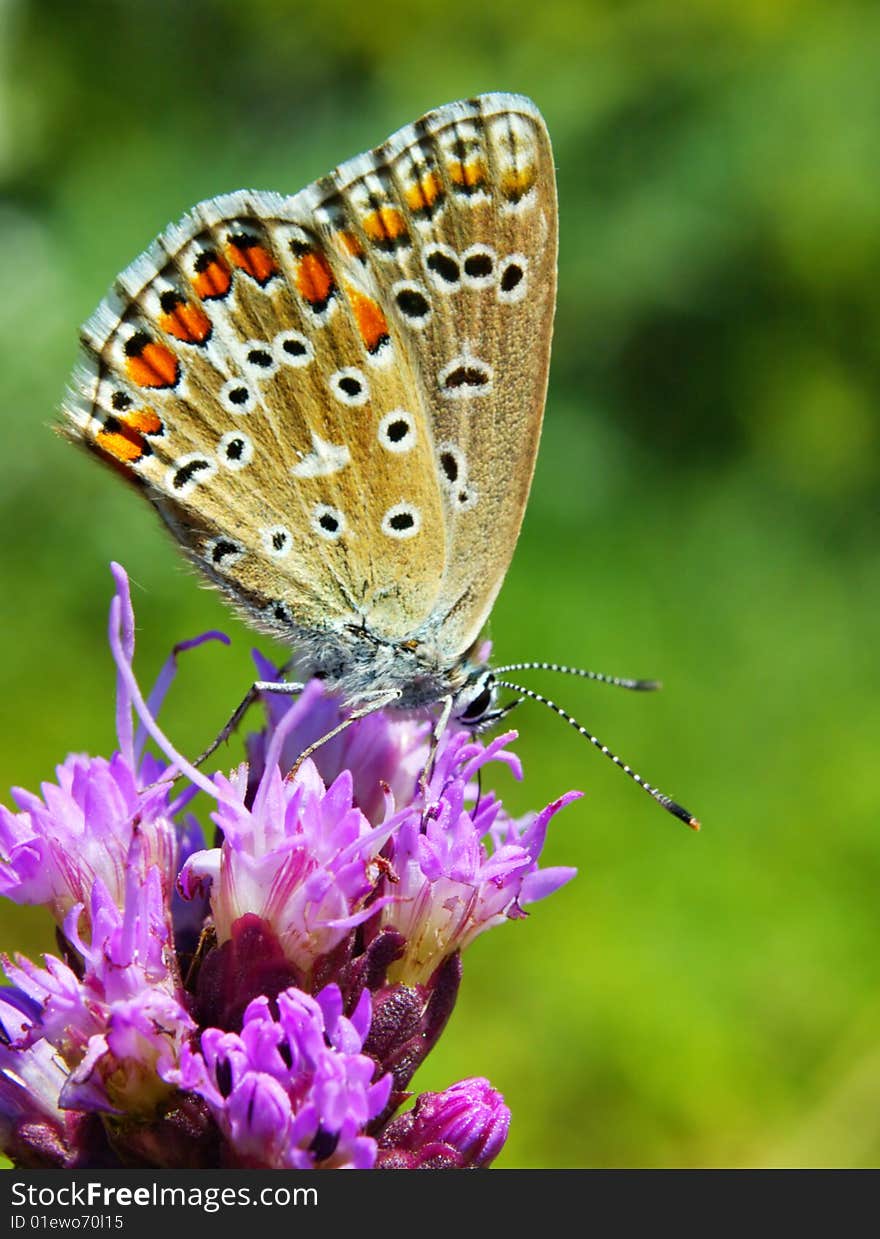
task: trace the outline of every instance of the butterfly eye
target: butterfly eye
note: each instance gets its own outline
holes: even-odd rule
[[[256,403],[256,398],[252,389],[245,384],[242,380],[234,378],[226,381],[220,391],[220,399],[224,406],[229,412],[247,414],[252,411]]]
[[[399,409],[386,414],[379,423],[378,432],[378,439],[381,445],[387,450],[394,453],[403,453],[409,451],[416,444],[415,421],[410,413]]]
[[[307,366],[314,358],[314,348],[306,336],[296,331],[291,331],[278,332],[273,341],[273,349],[276,359],[281,363],[295,367]]]
[[[231,431],[224,435],[218,443],[218,456],[222,465],[233,471],[244,468],[252,461],[254,452],[252,440],[248,436],[238,431]]]
[[[463,712],[458,717],[461,722],[475,722],[483,717],[493,704],[494,692],[493,686],[489,684],[471,701]]]

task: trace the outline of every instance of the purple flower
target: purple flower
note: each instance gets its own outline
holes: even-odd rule
[[[522,777],[507,734],[487,746],[454,726],[440,739],[427,788],[420,779],[430,753],[431,724],[385,710],[359,721],[298,766],[302,749],[344,719],[343,708],[314,681],[296,702],[266,697],[269,724],[247,742],[250,760],[226,776],[198,771],[172,744],[155,717],[176,672],[176,654],[220,633],[177,646],[146,701],[133,674],[134,622],[126,574],[116,566],[109,641],[117,669],[117,750],[111,758],[70,756],[38,796],[16,789],[17,812],[0,808],[0,892],[22,903],[44,904],[58,923],[59,954],[38,965],[22,957],[4,963],[11,986],[0,998],[0,1143],[18,1166],[273,1167],[476,1167],[490,1164],[504,1142],[510,1115],[500,1095],[485,1080],[465,1080],[440,1094],[424,1094],[396,1118],[413,1075],[443,1031],[455,1004],[462,975],[461,952],[488,927],[524,917],[525,906],[561,887],[573,870],[538,867],[549,821],[574,793],[517,822],[491,794],[480,794],[475,777],[489,761],[501,761]],[[218,843],[207,849],[199,822],[185,810],[198,790],[211,798]]]
[[[519,822],[508,817],[492,793],[479,798],[469,781],[489,760],[503,760],[521,777],[519,763],[505,748],[517,733],[503,734],[486,747],[462,732],[450,734],[440,749],[430,786],[428,807],[411,806],[400,814],[386,853],[391,866],[381,889],[387,896],[378,924],[397,929],[406,940],[405,954],[389,971],[389,979],[411,985],[425,982],[443,959],[469,945],[477,936],[493,926],[524,915],[523,907],[554,892],[574,876],[575,869],[560,867],[539,870],[538,862],[551,818],[580,795],[572,791],[551,804],[539,814]]]
[[[483,1078],[477,1077],[461,1081],[443,1092],[422,1094],[411,1109],[387,1125],[379,1138],[380,1151],[378,1165],[386,1169],[479,1168],[489,1166],[499,1153],[506,1139],[510,1121],[510,1112],[501,1095]]]
[[[28,1049],[16,1048],[14,1042],[25,1040],[40,1015],[39,1005],[18,990],[8,987],[0,991],[0,1147],[17,1166],[33,1169],[81,1166],[95,1162],[90,1153],[92,1144],[101,1145],[100,1124],[93,1116],[62,1109],[59,1098],[68,1074],[56,1051],[47,1041],[38,1038]]]
[[[305,1169],[316,1167],[365,1169],[374,1166],[377,1142],[361,1132],[386,1106],[392,1083],[390,1074],[373,1081],[375,1063],[361,1051],[370,1022],[370,1001],[366,991],[349,1018],[344,1017],[341,990],[332,984],[313,997],[291,986],[276,997],[277,1017],[266,997],[256,999],[247,1007],[240,1034],[208,1029],[201,1034],[199,1051],[186,1051],[175,1077],[182,1087],[203,1096],[228,1143],[228,1164],[251,1167]]]
[[[267,767],[250,808],[245,803],[249,770],[243,765],[231,781],[215,774],[215,785],[224,795],[213,816],[223,835],[222,846],[193,854],[182,869],[180,887],[185,896],[197,893],[208,883],[215,932],[220,945],[232,938],[234,925],[246,914],[258,916],[269,926],[304,987],[308,988],[316,963],[331,952],[358,925],[375,915],[385,901],[373,899],[380,874],[377,857],[392,828],[387,824],[373,828],[352,802],[352,777],[344,770],[328,790],[311,762],[305,762],[292,781],[284,781],[276,764]]]
[[[48,955],[43,969],[23,958],[5,962],[5,973],[28,1001],[34,1017],[11,1044],[24,1051],[43,1041],[54,1047],[68,1071],[59,1095],[60,1107],[149,1114],[170,1090],[163,1077],[176,1063],[181,1049],[195,1026],[187,1010],[172,948],[172,928],[160,872],[136,833],[129,852],[124,907],[122,911],[99,878],[91,889],[88,917],[82,904],[71,909],[64,923],[64,934],[77,967]],[[81,934],[81,922],[89,924],[88,940]]]
[[[380,711],[364,718],[319,748],[311,758],[324,783],[329,787],[343,771],[351,776],[353,801],[373,826],[381,823],[388,815],[390,805],[404,805],[412,801],[425,760],[431,722],[391,711]],[[345,717],[340,702],[326,693],[320,680],[311,680],[295,702],[278,694],[264,694],[262,699],[268,721],[263,731],[248,736],[249,783],[255,789],[265,772],[267,748],[283,724],[283,742],[278,751],[278,764],[284,772],[292,768],[302,750],[337,726]],[[277,680],[282,672],[255,652],[254,657],[260,679]]]
[[[17,815],[0,805],[0,894],[21,904],[44,904],[60,926],[74,905],[88,905],[93,884],[99,880],[110,897],[121,908],[126,884],[126,867],[135,829],[147,864],[160,872],[165,894],[171,894],[177,872],[177,835],[171,819],[191,793],[173,802],[169,782],[156,782],[169,774],[167,767],[143,750],[147,733],[141,727],[135,735],[132,720],[132,695],[121,674],[117,690],[117,733],[120,749],[109,759],[72,754],[56,770],[57,783],[43,783],[41,798],[23,789],[13,788],[13,798],[21,811]],[[116,572],[117,592],[111,612],[111,634],[129,668],[134,646],[134,620],[127,579],[120,569]],[[152,711],[158,708],[174,676],[177,653],[211,639],[227,640],[222,634],[210,633],[177,647],[159,679],[151,699]]]

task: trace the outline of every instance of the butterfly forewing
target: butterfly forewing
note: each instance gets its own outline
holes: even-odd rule
[[[141,484],[191,558],[259,624],[295,637],[362,624],[384,642],[431,641],[451,666],[479,633],[513,552],[532,473],[544,400],[555,287],[556,215],[552,161],[544,124],[529,101],[500,94],[440,109],[293,197],[243,192],[204,202],[125,271],[83,331],[84,353],[65,406],[70,430],[89,447]]]
[[[428,409],[446,533],[446,561],[430,620],[445,655],[460,655],[480,633],[513,554],[534,468],[545,398],[556,287],[557,216],[554,171],[547,130],[533,103],[518,96],[492,95],[442,108],[399,133],[371,155],[355,160],[309,191],[326,235],[362,252],[374,273],[390,321],[398,323],[421,388],[421,403]],[[439,562],[424,568],[439,575]]]

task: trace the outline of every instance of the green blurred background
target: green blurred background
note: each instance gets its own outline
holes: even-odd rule
[[[876,1166],[880,1152],[880,841],[877,503],[880,375],[880,11],[874,3],[744,0],[734,3],[532,0],[297,4],[279,0],[95,3],[36,0],[0,5],[0,243],[2,251],[2,699],[1,785],[38,786],[69,749],[110,750],[113,678],[103,635],[110,588],[107,561],[121,559],[135,580],[141,682],[150,682],[172,641],[216,625],[233,634],[232,650],[209,647],[189,656],[163,719],[180,746],[193,753],[214,734],[248,681],[251,636],[186,570],[146,505],[50,432],[83,321],[113,278],[165,224],[201,198],[244,186],[291,191],[435,105],[484,90],[524,91],[542,107],[555,145],[561,213],[560,294],[545,435],[521,543],[491,624],[497,657],[561,659],[615,673],[661,676],[667,688],[654,698],[533,677],[640,770],[703,817],[698,837],[668,818],[555,718],[534,705],[518,713],[526,786],[498,774],[497,785],[520,812],[577,785],[588,795],[554,822],[548,858],[580,867],[580,878],[523,922],[492,931],[467,953],[464,990],[450,1028],[416,1080],[423,1089],[484,1073],[505,1093],[515,1116],[501,1166]],[[3,908],[2,945],[36,951],[53,946],[43,915]]]

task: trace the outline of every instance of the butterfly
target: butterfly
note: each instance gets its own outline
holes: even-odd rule
[[[499,678],[522,664],[493,670],[481,658],[481,634],[514,552],[533,475],[546,393],[556,292],[557,203],[551,142],[538,108],[524,96],[498,93],[441,106],[292,196],[245,190],[204,201],[168,229],[124,272],[82,330],[82,353],[63,406],[67,433],[142,489],[188,557],[255,627],[293,646],[302,673],[318,676],[351,707],[348,722],[377,709],[441,707],[436,736],[451,717],[477,729],[508,712],[495,706],[500,686],[544,702],[541,695]],[[688,812],[644,782],[556,705],[552,706],[673,813],[694,824]],[[229,724],[233,725],[258,688],[296,692],[292,684],[256,685]],[[633,688],[652,687],[643,681],[614,681]]]

